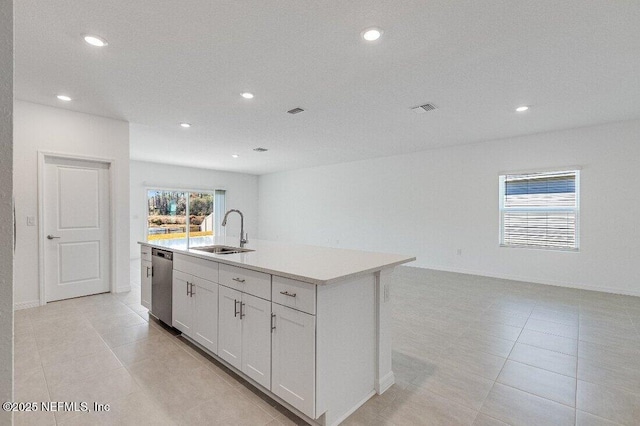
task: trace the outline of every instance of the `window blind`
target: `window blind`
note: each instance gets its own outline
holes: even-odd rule
[[[501,244],[507,246],[565,249],[574,250],[578,248],[577,228],[578,222],[578,186],[579,170],[569,171],[522,174],[509,174],[500,176],[501,182],[500,206],[501,216]]]

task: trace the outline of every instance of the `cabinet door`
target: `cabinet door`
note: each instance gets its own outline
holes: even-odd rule
[[[195,315],[194,324],[195,328],[194,339],[204,347],[217,354],[218,313],[218,284],[198,279],[197,278],[193,296],[195,303]]]
[[[245,293],[242,298],[242,371],[258,383],[270,390],[271,374],[271,302]]]
[[[190,275],[174,270],[173,273],[172,298],[172,326],[181,331],[186,335],[193,336],[193,328],[193,299],[190,294],[190,286],[194,279]]]
[[[272,310],[275,315],[274,322],[275,328],[272,333],[272,381],[271,388],[272,392],[311,418],[315,418],[315,316],[273,303]]]
[[[143,260],[141,262],[141,305],[151,310],[151,289],[152,269],[152,265],[151,261]]]
[[[218,334],[218,355],[237,369],[241,369],[242,326],[240,316],[240,306],[242,293],[236,290],[223,286],[219,286],[219,311]]]

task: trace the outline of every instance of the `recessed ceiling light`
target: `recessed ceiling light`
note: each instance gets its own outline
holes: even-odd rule
[[[383,30],[382,30],[378,28],[371,28],[364,30],[361,35],[362,35],[363,39],[367,41],[374,41],[379,39],[383,33]]]
[[[57,95],[57,98],[62,101],[68,102],[72,100],[72,98],[68,96],[64,95]]]
[[[529,106],[521,106],[516,108],[516,112],[524,112],[528,110],[529,110]]]
[[[108,45],[107,41],[104,39],[98,36],[92,35],[85,35],[84,38],[85,42],[93,46],[98,47],[104,47]]]
[[[248,92],[244,92],[240,94],[242,95],[241,96],[246,99],[250,99],[254,98],[254,95],[252,93]]]
[[[240,156],[237,154],[232,154],[231,156],[234,158],[238,158]]]
[[[191,126],[191,124],[190,123],[182,122],[184,123],[180,123],[180,126],[184,128],[190,128]]]

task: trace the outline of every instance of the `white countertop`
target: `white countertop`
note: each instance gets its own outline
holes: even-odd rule
[[[346,279],[355,276],[373,272],[392,267],[415,260],[412,256],[353,250],[284,243],[261,240],[252,240],[243,248],[255,250],[251,252],[221,255],[186,248],[186,240],[160,240],[149,242],[139,242],[139,244],[168,250],[218,262],[250,269],[275,275],[307,282],[318,285],[328,284]],[[199,240],[198,245],[226,245],[235,247],[239,246],[238,238],[213,237]]]

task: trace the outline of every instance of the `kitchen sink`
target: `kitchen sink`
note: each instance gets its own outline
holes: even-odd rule
[[[211,246],[192,247],[192,249],[206,252],[216,254],[232,254],[250,252],[255,251],[248,249],[228,246],[222,245],[213,245]]]

